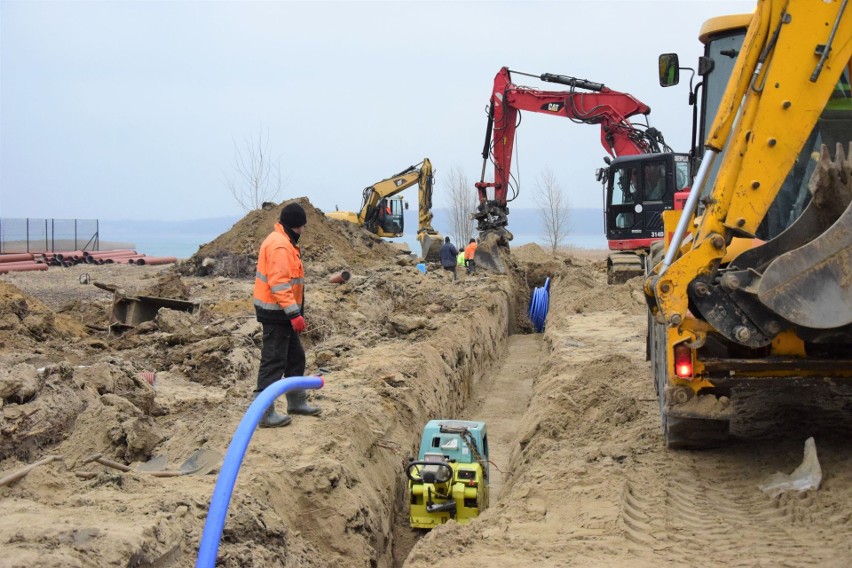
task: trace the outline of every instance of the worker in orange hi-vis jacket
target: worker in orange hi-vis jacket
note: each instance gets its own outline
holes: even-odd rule
[[[306,363],[305,353],[298,334],[306,332],[306,324],[303,313],[304,299],[304,273],[298,241],[307,223],[307,216],[300,204],[294,202],[285,206],[280,213],[279,221],[260,247],[254,289],[254,303],[257,320],[262,324],[263,338],[255,398],[266,388],[283,377],[304,376]],[[321,409],[307,405],[307,394],[305,390],[295,390],[286,393],[289,414],[317,415]],[[291,422],[290,416],[276,414],[273,402],[264,413],[259,426],[264,427],[276,427],[285,426]]]
[[[475,270],[475,252],[477,248],[477,243],[475,238],[471,238],[468,245],[465,247],[464,251],[465,265],[469,274],[472,274]]]

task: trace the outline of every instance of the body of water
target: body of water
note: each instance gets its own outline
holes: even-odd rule
[[[137,252],[150,256],[162,256],[187,259],[197,253],[199,248],[232,229],[239,220],[236,216],[176,222],[172,221],[104,220],[100,222],[99,232],[102,243],[109,243],[109,248],[134,248]],[[575,221],[572,225],[573,232],[566,237],[562,244],[566,246],[589,250],[607,250],[607,242],[604,236],[603,226],[600,222],[601,211],[580,209],[572,212]],[[518,246],[535,243],[548,248],[545,236],[534,231],[541,229],[540,214],[537,210],[520,209],[513,212],[512,232],[514,236],[511,246]],[[417,218],[415,210],[406,211],[405,236],[392,241],[407,244],[411,251],[417,254],[421,252],[416,237]],[[449,226],[449,213],[438,208],[433,226],[445,235],[441,228]],[[122,246],[112,246],[117,242]],[[453,243],[458,246],[465,243]]]
[[[175,257],[179,259],[188,259],[197,252],[201,246],[210,242],[220,235],[214,235],[147,235],[136,238],[126,236],[122,238],[126,244],[138,252],[153,257]]]

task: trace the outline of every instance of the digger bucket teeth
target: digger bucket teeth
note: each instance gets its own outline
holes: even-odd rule
[[[815,234],[807,243],[791,243],[797,247],[783,251],[766,266],[759,283],[757,294],[760,302],[775,313],[784,314],[786,319],[798,325],[815,329],[830,329],[852,324],[852,282],[849,275],[849,267],[852,261],[852,168],[842,145],[838,144],[835,159],[830,159],[827,149],[823,146],[820,158],[810,183],[813,199],[794,226],[787,231],[796,234]],[[811,226],[799,228],[805,219],[812,219]],[[818,216],[815,211],[822,209]]]

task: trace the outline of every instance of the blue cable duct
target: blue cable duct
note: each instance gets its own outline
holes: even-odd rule
[[[325,381],[320,376],[300,376],[280,379],[262,391],[249,407],[237,428],[226,453],[212,496],[198,552],[196,568],[214,568],[227,511],[237,476],[250,440],[266,409],[281,395],[292,390],[301,389],[321,389]]]
[[[532,295],[528,315],[536,331],[540,333],[544,331],[545,322],[549,307],[550,278],[548,277],[545,282],[544,286],[535,288]]]

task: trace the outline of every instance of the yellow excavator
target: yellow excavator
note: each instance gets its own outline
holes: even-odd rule
[[[846,0],[759,0],[754,14],[715,18],[704,23],[700,36],[706,51],[698,66],[704,76],[702,115],[704,149],[691,191],[683,210],[663,212],[665,240],[651,248],[643,287],[649,308],[648,355],[652,362],[666,444],[675,448],[702,448],[725,442],[739,392],[797,387],[829,389],[852,384],[852,129],[852,90],[849,85],[852,53],[852,14]],[[675,53],[660,56],[660,84],[666,86],[677,83],[680,68]]]
[[[327,213],[327,217],[354,223],[383,238],[397,238],[403,236],[404,224],[403,212],[405,207],[403,199],[399,194],[413,185],[418,184],[419,204],[417,239],[421,246],[421,257],[429,262],[438,260],[443,238],[432,226],[432,195],[434,179],[431,161],[427,157],[420,163],[409,167],[395,175],[364,188],[362,205],[359,212],[336,211]]]

